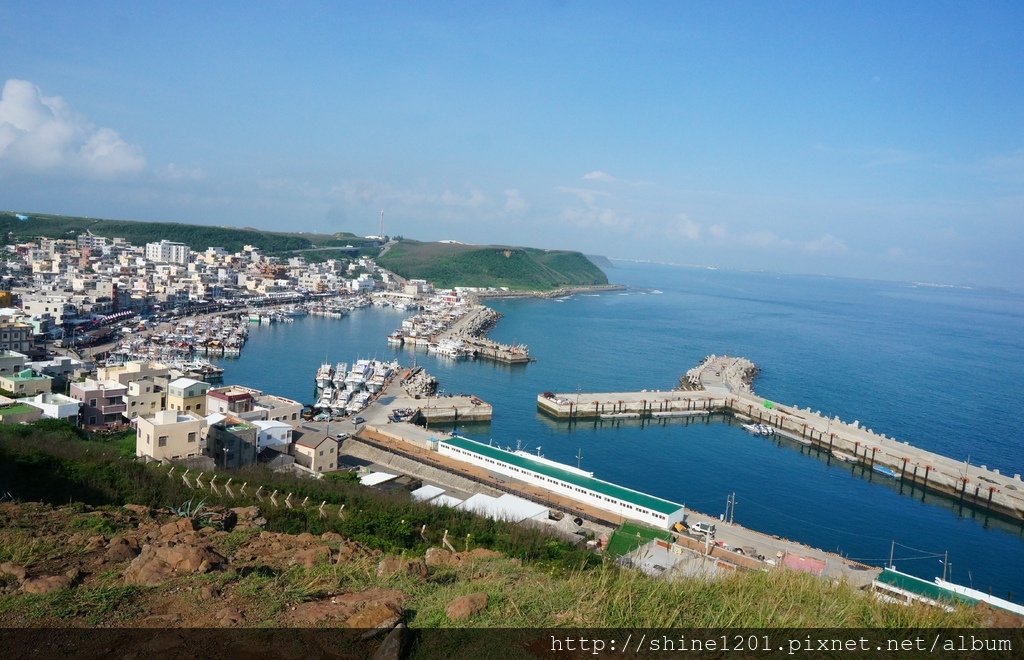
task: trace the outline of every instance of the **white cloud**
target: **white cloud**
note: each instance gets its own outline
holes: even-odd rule
[[[716,224],[708,227],[708,232],[711,237],[717,240],[721,240],[726,238],[727,234],[727,227],[722,224]]]
[[[792,245],[792,241],[780,237],[770,231],[763,230],[749,233],[740,237],[740,242],[746,246],[759,248],[788,247]]]
[[[824,254],[841,254],[846,252],[847,247],[843,241],[830,234],[825,234],[817,238],[811,240],[804,243],[804,249],[809,252]]]
[[[8,78],[0,95],[0,168],[17,171],[56,172],[69,172],[89,177],[108,178],[137,173],[145,169],[146,161],[140,148],[127,142],[114,130],[96,126],[83,116],[75,112],[61,97],[44,97],[38,87],[29,81]]]
[[[622,216],[614,210],[610,209],[570,207],[563,210],[561,214],[562,219],[571,226],[588,229],[599,228],[612,229],[622,231],[632,231],[636,226],[631,219]]]
[[[516,214],[524,212],[529,208],[529,204],[524,198],[518,189],[504,189],[505,203],[503,208],[504,212],[511,214]]]
[[[174,163],[169,164],[155,171],[157,178],[167,181],[175,182],[182,181],[199,181],[206,178],[206,172],[201,168],[193,168],[181,167]]]
[[[689,218],[687,214],[683,213],[679,217],[677,222],[670,227],[670,233],[690,241],[695,241],[700,238],[702,231],[702,226]]]
[[[592,181],[611,182],[615,182],[617,178],[605,172],[598,170],[594,170],[583,175],[582,180]]]
[[[556,190],[563,193],[574,195],[589,206],[594,206],[598,197],[610,197],[608,192],[590,189],[559,186]]]
[[[440,196],[440,203],[445,206],[468,208],[478,208],[488,203],[488,198],[480,190],[472,189],[466,194],[462,194],[456,193],[450,190],[445,190]]]

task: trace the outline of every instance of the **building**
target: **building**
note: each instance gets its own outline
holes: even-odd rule
[[[43,418],[54,419],[61,419],[77,426],[79,422],[79,414],[82,403],[76,399],[57,393],[41,393],[30,399],[26,399],[22,402],[39,409]]]
[[[238,469],[256,462],[257,458],[258,430],[256,426],[236,417],[228,415],[221,421],[212,424],[207,428],[206,449],[206,455],[213,458],[218,469]]]
[[[210,388],[209,384],[195,379],[182,377],[169,382],[167,389],[166,404],[166,409],[195,413],[202,416],[206,415],[206,395]]]
[[[14,397],[31,397],[52,391],[53,378],[47,375],[37,373],[31,369],[26,368],[14,374],[0,375],[0,389],[10,392]]]
[[[13,403],[15,404],[0,405],[0,424],[9,424],[30,423],[39,420],[42,416],[42,411],[36,407],[22,403]]]
[[[168,263],[187,264],[191,255],[191,250],[186,244],[162,240],[158,243],[148,243],[145,247],[145,256],[148,261],[159,263]]]
[[[292,442],[294,429],[291,425],[281,421],[259,420],[253,420],[252,424],[257,427],[258,431],[257,442],[258,452],[268,447],[283,447],[286,449]]]
[[[113,426],[123,423],[123,415],[126,409],[124,398],[127,392],[127,387],[115,381],[108,381],[88,379],[81,382],[72,382],[68,390],[71,397],[83,403],[81,411],[81,426]]]
[[[135,380],[140,380],[146,378],[167,378],[170,373],[170,366],[159,362],[129,361],[121,364],[105,367],[98,367],[97,372],[97,379],[115,381],[125,385]]]
[[[436,442],[436,448],[439,453],[527,483],[540,486],[551,491],[612,514],[669,530],[675,522],[684,520],[685,506],[594,478],[591,473],[520,451],[510,452],[464,438],[455,436]]]
[[[262,418],[271,421],[277,421],[287,423],[296,429],[301,423],[301,414],[304,406],[297,401],[274,395],[264,394],[255,390],[255,409],[266,411]]]
[[[207,414],[214,413],[232,414],[240,417],[253,411],[255,401],[251,389],[230,386],[219,388],[211,389],[206,393]]]
[[[201,442],[202,432],[206,425],[206,420],[194,414],[175,411],[159,411],[154,416],[139,417],[137,423],[136,456],[149,458],[162,461],[198,456],[202,453]]]
[[[307,472],[319,474],[338,470],[338,457],[340,445],[340,441],[333,437],[314,433],[304,433],[297,431],[293,435],[293,441],[289,448],[289,452],[295,459],[295,466]]]
[[[32,337],[34,333],[34,328],[30,324],[17,321],[5,321],[0,323],[0,350],[15,351],[23,353],[29,352],[32,347]]]
[[[0,375],[9,375],[17,373],[25,369],[27,358],[25,354],[19,352],[8,350],[0,350]]]
[[[127,384],[127,389],[124,399],[126,407],[124,417],[131,420],[141,416],[150,416],[166,409],[166,391],[154,380],[147,378],[132,381]]]

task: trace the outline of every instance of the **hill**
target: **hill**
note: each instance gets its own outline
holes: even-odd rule
[[[981,610],[958,609],[950,613],[922,606],[906,607],[879,602],[847,585],[831,585],[806,574],[786,571],[739,573],[710,582],[698,577],[667,582],[624,568],[540,531],[474,517],[471,513],[411,501],[407,495],[383,493],[338,479],[301,479],[255,470],[235,474],[235,494],[228,497],[223,473],[219,489],[191,490],[165,466],[141,464],[129,458],[131,439],[96,441],[66,424],[50,420],[30,426],[0,425],[0,482],[8,492],[0,506],[0,627],[94,626],[105,627],[316,627],[389,628],[400,621],[412,629],[467,626],[531,629],[542,627],[760,627],[969,627],[989,622]],[[272,505],[266,492],[295,493],[294,506]],[[311,502],[327,502],[327,512],[299,503],[307,495]],[[442,550],[442,532],[455,543],[453,550]],[[237,489],[242,480],[250,487],[244,498]],[[264,489],[261,502],[253,494],[258,485]]]
[[[546,290],[569,286],[603,285],[608,283],[606,276],[592,261],[579,252],[503,246],[482,246],[451,243],[430,243],[404,239],[394,245],[377,260],[380,265],[403,277],[425,279],[439,286],[507,287],[519,290]]]
[[[29,219],[21,220],[15,212],[2,212],[0,216],[0,230],[7,244],[27,241],[39,237],[72,239],[86,231],[108,238],[120,237],[138,246],[164,239],[184,243],[194,250],[203,250],[212,246],[222,247],[231,252],[239,251],[246,245],[253,245],[269,255],[316,248],[353,246],[362,248],[376,247],[377,243],[343,232],[331,235],[272,232],[254,229],[200,225],[166,222],[143,222],[45,214],[21,213]]]

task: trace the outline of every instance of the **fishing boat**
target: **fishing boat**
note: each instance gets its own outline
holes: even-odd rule
[[[890,467],[882,465],[876,464],[872,466],[873,471],[883,475],[894,479],[898,478],[898,473]]]
[[[753,423],[751,424],[743,424],[742,428],[755,435],[764,436],[771,436],[775,432],[773,428],[763,423]]]

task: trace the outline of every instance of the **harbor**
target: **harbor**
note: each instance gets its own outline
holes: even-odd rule
[[[442,296],[439,300],[432,302],[421,312],[404,320],[401,328],[395,330],[388,337],[388,343],[397,346],[426,348],[429,353],[454,359],[471,358],[493,361],[508,364],[524,364],[531,361],[528,348],[525,344],[501,344],[484,337],[501,316],[492,309],[476,303],[464,303],[453,297]]]
[[[684,376],[685,390],[600,393],[564,393],[544,392],[537,396],[537,407],[542,413],[557,419],[579,420],[596,419],[639,419],[719,413],[730,414],[743,421],[759,425],[796,442],[816,448],[841,461],[862,466],[899,481],[952,498],[963,504],[1024,523],[1024,484],[1019,473],[1009,476],[981,465],[975,465],[930,452],[863,427],[858,421],[848,423],[805,408],[781,404],[756,395],[750,387],[757,370],[748,359],[725,356],[710,356]],[[759,427],[758,435],[769,435]]]

